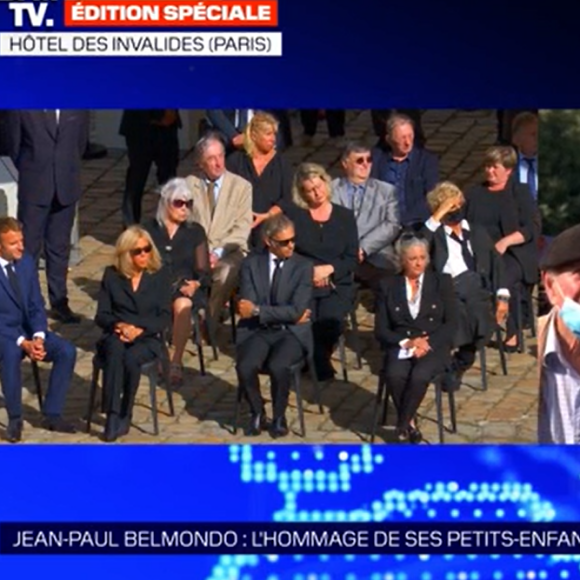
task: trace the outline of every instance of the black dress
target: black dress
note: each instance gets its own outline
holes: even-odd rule
[[[200,287],[196,292],[192,300],[195,305],[201,305],[203,300],[207,298],[211,282],[211,273],[208,244],[206,235],[202,226],[195,222],[181,224],[176,231],[172,239],[170,238],[166,227],[162,225],[155,219],[150,219],[142,225],[152,237],[154,243],[161,255],[163,263],[169,272],[172,288],[172,301],[183,296],[179,289],[183,280],[195,280],[200,282]]]
[[[510,311],[508,322],[508,337],[516,333],[515,313],[517,306],[515,299],[518,288],[522,285],[532,286],[538,282],[537,232],[535,222],[533,200],[526,185],[517,183],[511,178],[503,191],[490,191],[485,183],[476,186],[466,194],[466,218],[469,222],[484,227],[494,243],[507,236],[519,231],[524,237],[524,243],[509,247],[502,257],[504,268],[506,285],[511,292]]]
[[[291,166],[280,153],[276,153],[265,167],[262,173],[258,175],[251,157],[245,151],[237,151],[229,156],[226,163],[228,170],[244,178],[252,184],[252,211],[256,213],[266,213],[275,205],[279,205],[282,201],[291,202],[291,193],[293,172]],[[262,248],[259,227],[252,231],[250,238],[250,248]]]
[[[294,223],[296,235],[295,252],[311,260],[314,266],[331,265],[335,268],[331,278],[332,286],[325,288],[315,288],[312,311],[313,329],[315,347],[314,352],[314,359],[319,380],[326,380],[335,375],[330,360],[343,328],[345,317],[353,306],[354,292],[353,278],[358,256],[358,231],[353,210],[334,204],[330,217],[326,222],[316,222],[311,216],[310,212],[291,203],[283,203],[279,206]]]

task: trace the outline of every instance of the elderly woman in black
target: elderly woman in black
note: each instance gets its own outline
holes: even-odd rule
[[[170,378],[173,384],[180,384],[183,379],[182,359],[187,341],[191,334],[191,313],[193,307],[204,306],[208,295],[211,278],[208,244],[206,234],[202,226],[194,221],[192,216],[193,198],[186,181],[180,177],[171,180],[162,188],[156,217],[144,223],[144,228],[148,231],[160,253],[164,264],[168,269],[171,279],[173,320],[172,331],[172,351],[170,371]]]
[[[495,248],[502,257],[505,276],[505,284],[511,294],[505,346],[508,352],[515,352],[517,348],[516,308],[519,288],[536,285],[538,278],[538,257],[536,241],[539,233],[535,218],[536,214],[532,196],[527,185],[519,183],[511,176],[517,162],[517,156],[513,147],[497,146],[487,150],[484,161],[486,178],[485,182],[472,188],[466,195],[466,206],[465,217],[471,223],[483,226],[495,244]]]
[[[162,264],[160,256],[148,232],[139,226],[131,226],[120,235],[116,244],[113,265],[105,269],[99,293],[95,322],[104,332],[97,346],[98,350],[104,361],[103,382],[104,397],[107,404],[107,418],[104,436],[105,441],[113,441],[129,432],[135,396],[139,385],[141,366],[161,355],[163,346],[161,334],[170,323],[170,280]]]
[[[451,276],[444,274],[439,274],[429,268],[429,243],[422,235],[411,233],[404,233],[396,245],[402,271],[399,275],[382,279],[377,299],[377,310],[375,322],[375,334],[385,354],[384,366],[386,382],[392,394],[398,415],[397,428],[400,440],[418,443],[422,440],[422,435],[415,422],[415,416],[425,396],[429,384],[437,374],[443,371],[449,362],[456,323],[456,304]]]
[[[279,206],[274,206],[269,213],[274,214],[282,211],[289,216],[295,225],[296,239],[295,252],[314,262],[314,295],[312,311],[313,329],[315,347],[314,360],[318,379],[322,381],[331,380],[336,374],[330,359],[342,332],[346,316],[353,306],[354,294],[353,278],[358,256],[358,231],[353,211],[331,202],[331,178],[322,166],[312,163],[303,163],[296,170],[293,187],[293,203],[280,202]]]

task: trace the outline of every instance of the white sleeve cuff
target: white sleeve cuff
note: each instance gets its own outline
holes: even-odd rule
[[[24,341],[25,341],[25,337],[23,336],[19,336],[16,342],[16,343],[19,348]]]
[[[224,251],[224,248],[216,248],[211,252],[214,254],[219,258],[217,259],[222,259]]]
[[[502,288],[498,289],[496,294],[498,298],[500,297],[504,297],[509,299],[511,296],[510,291],[506,288]]]
[[[46,337],[45,332],[41,331],[40,331],[33,333],[33,338],[39,338],[43,340],[45,340]]]
[[[430,231],[435,232],[441,225],[441,223],[433,218],[434,217],[430,217],[425,223],[426,226]]]
[[[399,342],[399,346],[404,349],[406,349],[410,340],[411,339],[404,339]]]

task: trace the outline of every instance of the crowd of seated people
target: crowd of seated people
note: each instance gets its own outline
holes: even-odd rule
[[[474,363],[477,350],[486,345],[496,325],[506,325],[506,349],[517,349],[516,306],[524,291],[537,283],[537,215],[533,191],[513,173],[519,160],[512,146],[490,147],[483,160],[486,181],[464,193],[452,181],[441,181],[437,157],[416,142],[413,118],[396,112],[385,121],[383,140],[372,148],[362,143],[347,143],[339,160],[343,175],[333,181],[322,165],[305,161],[294,170],[277,147],[279,122],[273,114],[255,110],[242,131],[225,140],[219,132],[207,132],[197,143],[194,154],[195,164],[187,178],[173,178],[162,186],[156,216],[124,230],[117,242],[113,264],[104,272],[95,321],[104,332],[96,348],[103,362],[103,387],[107,417],[104,440],[113,441],[129,432],[141,365],[161,356],[165,341],[170,343],[170,383],[177,387],[184,381],[183,354],[192,329],[192,313],[204,310],[206,326],[216,328],[229,301],[237,305],[236,367],[240,387],[251,407],[249,434],[256,435],[269,428],[275,438],[288,434],[286,414],[290,384],[288,369],[295,364],[311,365],[319,382],[331,384],[336,373],[331,360],[361,286],[375,293],[375,336],[384,354],[383,371],[398,413],[397,431],[401,440],[417,443],[423,439],[415,417],[433,377],[444,372],[446,389],[459,389],[463,375]],[[270,423],[259,389],[258,374],[271,376],[273,411]],[[214,120],[226,119],[214,112]]]

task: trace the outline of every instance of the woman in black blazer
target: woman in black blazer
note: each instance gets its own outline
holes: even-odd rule
[[[517,350],[517,332],[515,315],[517,306],[518,288],[525,286],[533,286],[539,281],[537,241],[539,233],[536,222],[533,198],[528,186],[517,182],[511,175],[517,163],[517,155],[513,147],[498,146],[488,149],[484,158],[486,181],[470,190],[466,196],[466,219],[471,223],[483,226],[493,241],[496,249],[502,257],[505,274],[505,283],[511,294],[509,313],[507,324],[506,350],[513,353]]]
[[[147,221],[143,224],[159,251],[164,265],[167,269],[171,278],[172,294],[172,350],[170,370],[170,380],[175,386],[183,382],[183,368],[182,361],[187,341],[191,336],[192,308],[207,307],[207,303],[211,281],[211,272],[207,237],[203,227],[192,219],[193,197],[185,179],[175,178],[165,184],[161,191],[156,217]]]
[[[416,443],[421,442],[422,436],[415,422],[415,416],[426,393],[429,384],[438,373],[443,371],[449,362],[456,323],[457,308],[451,277],[445,274],[438,274],[427,268],[429,261],[429,244],[423,237],[413,233],[404,233],[399,240],[397,249],[403,273],[382,280],[377,299],[377,310],[375,324],[375,334],[385,353],[384,369],[387,385],[393,397],[398,414],[397,428],[400,439]]]
[[[127,434],[130,428],[133,404],[139,384],[141,365],[161,356],[163,345],[162,333],[170,324],[171,290],[171,281],[166,270],[162,266],[160,255],[147,231],[138,226],[131,226],[121,234],[116,243],[114,265],[106,268],[101,284],[95,320],[96,324],[103,329],[103,335],[97,346],[100,355],[104,361],[103,384],[104,396],[107,403],[107,418],[104,436],[105,441],[114,441],[120,436]]]

